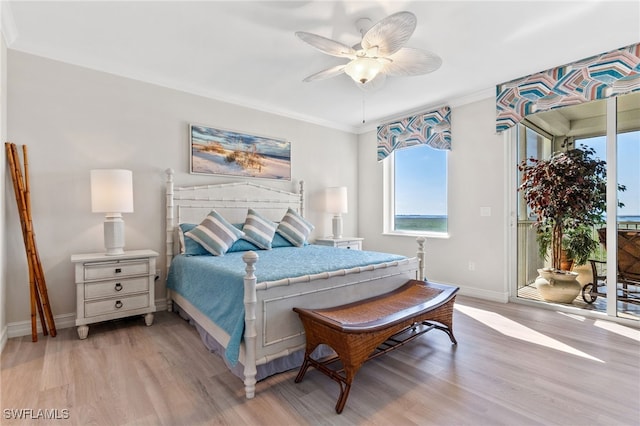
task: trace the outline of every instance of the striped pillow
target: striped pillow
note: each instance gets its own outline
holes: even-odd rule
[[[262,249],[270,250],[272,247],[272,240],[276,231],[277,225],[273,222],[267,219],[252,209],[249,209],[247,215],[243,229],[245,234],[242,238],[252,243]]]
[[[187,223],[183,223],[179,225],[179,233],[180,253],[187,256],[200,255],[209,255],[210,253],[201,245],[197,242],[185,235],[188,232],[194,229],[198,225]]]
[[[229,249],[234,242],[244,235],[244,233],[225,220],[221,215],[214,210],[210,212],[208,216],[197,226],[184,234],[197,242],[209,252],[217,256],[222,255]]]
[[[277,227],[277,233],[290,242],[295,246],[300,247],[304,245],[306,240],[314,228],[312,224],[306,220],[290,207],[287,212]]]

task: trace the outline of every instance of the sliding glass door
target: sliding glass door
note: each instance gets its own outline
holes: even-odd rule
[[[617,269],[614,274],[610,274],[609,283],[616,275],[616,315],[627,318],[640,319],[640,92],[618,97],[616,112],[616,139],[615,148],[617,156],[616,168],[618,185],[624,186],[624,191],[619,192],[619,203],[616,216],[616,255]]]
[[[576,149],[592,149],[596,158],[606,162],[607,176],[607,209],[601,218],[601,222],[589,227],[590,238],[595,242],[586,262],[572,265],[572,271],[577,272],[582,291],[569,305],[583,309],[605,312],[609,315],[640,319],[640,296],[637,292],[640,285],[640,183],[640,92],[612,99],[597,101],[552,110],[528,116],[519,126],[517,133],[517,163],[527,158],[547,159],[555,152]],[[540,268],[550,267],[549,253],[540,250],[539,229],[532,227],[533,217],[519,192],[517,198],[517,297],[546,303],[537,289],[535,282]]]

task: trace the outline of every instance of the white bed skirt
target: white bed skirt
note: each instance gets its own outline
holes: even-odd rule
[[[228,361],[224,355],[225,351],[225,347],[211,334],[190,315],[186,310],[181,307],[179,302],[174,301],[174,311],[196,328],[205,347],[211,352],[221,357],[228,369],[236,376],[244,381],[244,365],[240,361],[233,367]],[[259,381],[276,374],[301,367],[304,357],[304,349],[301,349],[288,355],[274,359],[267,363],[256,366],[257,371],[256,380]],[[335,355],[333,350],[325,345],[321,345],[314,351],[313,355],[316,359]]]

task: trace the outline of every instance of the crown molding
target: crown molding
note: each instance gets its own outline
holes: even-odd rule
[[[382,124],[430,111],[446,105],[455,108],[493,97],[495,97],[495,87],[491,87],[475,92],[455,97],[447,101],[443,101],[424,105],[389,116],[384,117],[375,121],[375,123],[369,123],[357,129],[357,134],[363,134],[372,131],[377,131],[377,127]]]

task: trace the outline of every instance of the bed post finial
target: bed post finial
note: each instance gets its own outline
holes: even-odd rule
[[[417,255],[419,264],[418,267],[418,280],[422,281],[427,280],[425,274],[425,256],[424,245],[426,241],[426,237],[417,237],[418,248]]]
[[[245,327],[244,335],[245,347],[244,380],[246,398],[251,400],[255,395],[256,375],[257,371],[256,364],[256,341],[257,337],[256,322],[256,306],[257,302],[256,285],[257,279],[255,275],[255,264],[259,258],[258,254],[253,251],[248,251],[241,257],[246,264],[244,282]]]

